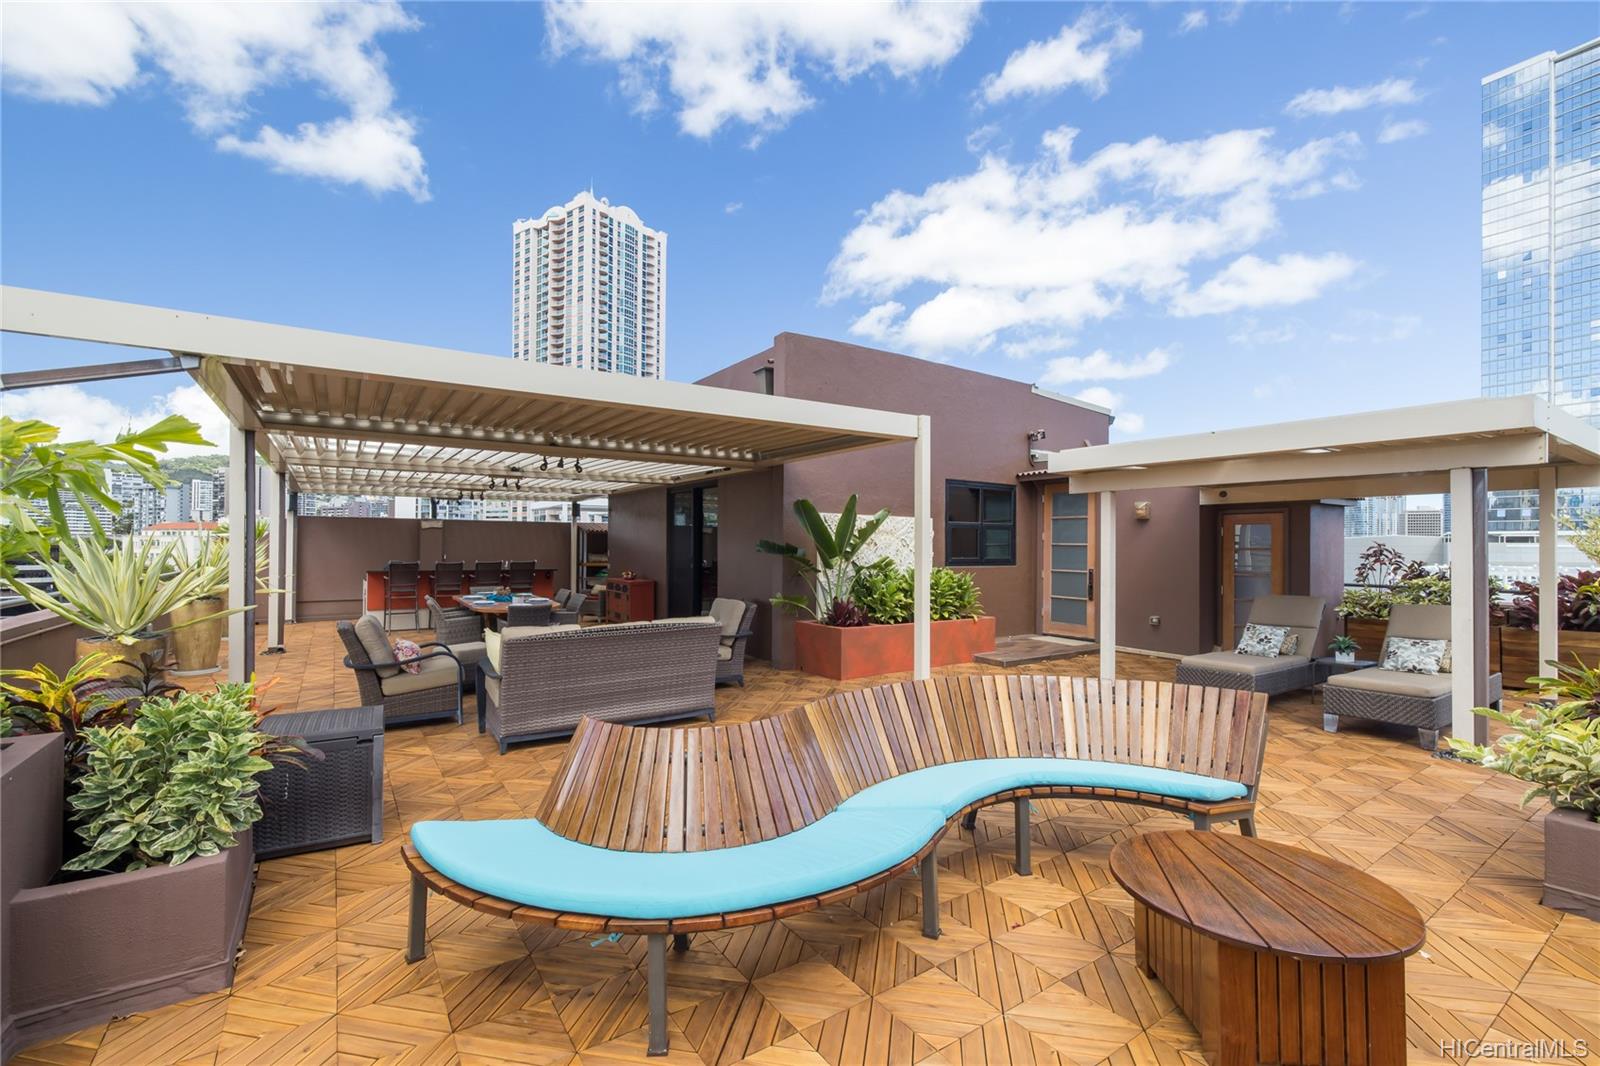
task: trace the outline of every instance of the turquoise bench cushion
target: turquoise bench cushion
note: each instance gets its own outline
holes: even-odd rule
[[[926,806],[941,809],[948,818],[972,802],[1009,790],[1032,786],[1092,787],[1139,791],[1193,801],[1214,802],[1246,796],[1247,787],[1237,782],[1173,770],[1090,760],[1051,758],[997,758],[952,763],[924,768],[880,782],[845,800],[838,810],[903,806]]]
[[[411,842],[430,865],[459,884],[500,898],[550,910],[639,919],[663,919],[742,910],[823,893],[868,878],[914,855],[959,809],[988,796],[1020,787],[1057,785],[1135,790],[1200,801],[1215,801],[1246,796],[1246,787],[1234,782],[1176,771],[1086,760],[1011,758],[960,762],[914,771],[868,787],[810,826],[778,838],[737,847],[686,853],[633,853],[595,847],[562,838],[534,819],[420,822],[411,828]]]

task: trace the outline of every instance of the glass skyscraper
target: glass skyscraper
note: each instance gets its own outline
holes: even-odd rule
[[[1482,81],[1482,202],[1481,381],[1484,396],[1539,394],[1600,427],[1600,41],[1599,37],[1565,53],[1548,52],[1491,75]],[[1537,493],[1496,493],[1490,504],[1489,531],[1537,529]],[[1560,509],[1567,514],[1600,501],[1593,492],[1563,494]]]

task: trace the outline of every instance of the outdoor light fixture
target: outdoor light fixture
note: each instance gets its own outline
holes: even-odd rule
[[[1028,433],[1027,438],[1029,442],[1037,442],[1046,439],[1046,430],[1039,429]]]
[[[1151,503],[1148,501],[1136,501],[1133,506],[1133,513],[1136,520],[1141,521],[1149,521],[1151,516]]]
[[[582,474],[581,458],[575,460],[575,473]]]
[[[557,469],[564,469],[564,457],[560,457],[558,460]]]
[[[549,467],[548,461],[548,457],[542,457],[540,467],[540,471],[547,471]]]

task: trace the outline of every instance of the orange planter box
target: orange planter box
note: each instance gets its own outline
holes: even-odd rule
[[[851,680],[885,674],[910,672],[913,668],[913,623],[838,628],[809,621],[797,621],[794,626],[797,667],[802,671],[837,680]],[[934,667],[970,662],[976,654],[995,649],[996,627],[994,616],[931,622],[931,660]]]

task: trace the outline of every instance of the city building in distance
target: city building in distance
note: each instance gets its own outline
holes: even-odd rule
[[[666,233],[648,228],[634,211],[587,191],[535,218],[519,219],[513,224],[512,355],[528,361],[659,379],[665,376],[666,353],[665,336]]]

